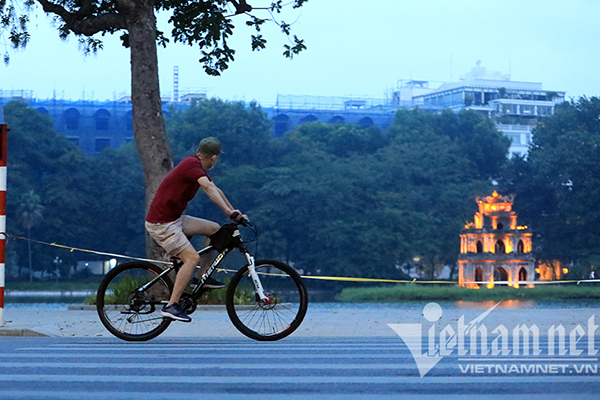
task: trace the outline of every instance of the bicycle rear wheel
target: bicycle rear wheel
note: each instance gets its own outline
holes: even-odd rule
[[[101,321],[108,331],[120,339],[131,341],[144,341],[149,340],[159,335],[169,326],[172,321],[159,315],[163,305],[167,303],[173,288],[170,278],[166,275],[158,279],[142,291],[137,290],[155,279],[163,270],[157,266],[146,262],[134,261],[122,264],[110,271],[103,280],[98,289],[96,301],[97,311]]]
[[[247,267],[240,269],[233,277],[229,284],[226,296],[226,304],[229,317],[236,328],[245,335],[253,339],[261,341],[275,341],[288,336],[298,328],[305,316],[308,303],[308,294],[300,275],[291,267],[281,262],[269,260],[261,260],[254,263],[266,295],[270,300],[266,302],[261,301],[255,289]]]

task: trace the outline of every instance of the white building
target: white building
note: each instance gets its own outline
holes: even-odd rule
[[[456,112],[465,109],[476,110],[497,121],[497,128],[513,141],[509,151],[509,156],[518,155],[526,155],[531,141],[531,132],[540,117],[553,115],[555,106],[564,101],[565,92],[543,90],[541,83],[512,81],[510,75],[497,72],[489,71],[478,62],[477,66],[471,69],[469,73],[462,75],[460,81],[456,82],[444,83],[436,89],[425,93],[416,95],[413,99],[414,103],[428,109],[437,110],[449,108]]]

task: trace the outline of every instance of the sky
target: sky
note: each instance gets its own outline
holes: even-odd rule
[[[292,60],[283,57],[283,45],[290,42],[274,23],[264,27],[263,33],[268,42],[265,50],[252,52],[250,44],[251,30],[245,26],[246,16],[234,16],[235,31],[229,45],[236,50],[235,61],[218,78],[206,75],[198,60],[200,56],[198,48],[172,43],[159,51],[159,68],[161,91],[167,98],[173,94],[173,67],[179,66],[179,91],[199,91],[224,100],[256,101],[265,106],[274,105],[278,95],[346,96],[382,99],[390,96],[401,80],[415,79],[436,82],[456,81],[480,61],[482,67],[510,75],[513,81],[541,82],[544,90],[565,91],[567,98],[600,96],[600,0],[374,0],[370,1],[330,0],[309,0],[300,10],[288,10],[280,19],[293,24],[293,33],[304,39],[307,49]],[[9,66],[0,65],[0,90],[30,90],[37,99],[96,100],[111,100],[130,93],[129,52],[120,45],[119,34],[104,38],[104,48],[96,55],[86,56],[80,51],[75,37],[61,42],[51,20],[38,8],[32,19],[30,43],[24,51],[12,51]],[[169,32],[168,15],[159,14],[159,29]],[[255,7],[270,5],[270,0],[247,1]],[[0,38],[0,54],[7,50]],[[257,15],[267,17],[264,11],[257,10]]]

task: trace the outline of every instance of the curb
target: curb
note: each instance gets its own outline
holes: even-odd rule
[[[37,332],[27,329],[0,329],[0,337],[48,337],[48,335]]]

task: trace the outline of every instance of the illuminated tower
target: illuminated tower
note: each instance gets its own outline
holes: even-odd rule
[[[461,243],[459,259],[459,285],[471,288],[480,288],[479,282],[509,282],[508,286],[519,287],[519,281],[531,281],[535,279],[535,261],[532,254],[531,234],[526,226],[517,226],[517,214],[512,209],[515,195],[500,196],[495,190],[491,196],[481,197],[475,197],[480,210],[474,215],[474,222],[467,224],[460,235]],[[485,283],[488,288],[494,287],[494,283]]]

